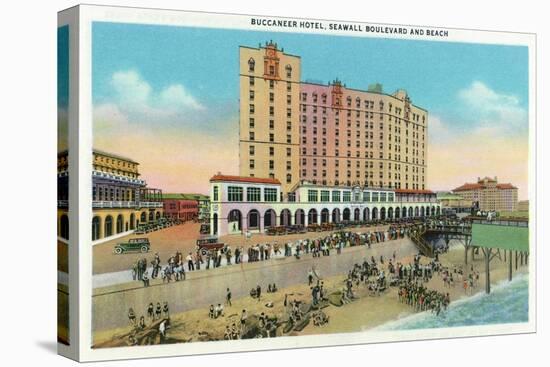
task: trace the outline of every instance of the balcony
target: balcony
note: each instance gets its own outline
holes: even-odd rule
[[[92,206],[94,208],[137,208],[135,209],[144,208],[163,208],[163,202],[146,202],[124,201],[93,201]]]

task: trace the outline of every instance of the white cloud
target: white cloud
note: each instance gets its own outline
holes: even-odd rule
[[[205,108],[180,84],[176,84],[168,87],[163,90],[160,95],[160,104],[172,109],[184,108],[188,108],[196,110],[201,110]]]
[[[516,129],[520,127],[524,128],[527,127],[528,117],[526,109],[522,107],[519,98],[516,96],[497,92],[480,81],[475,81],[467,88],[459,91],[458,96],[466,109],[477,117],[477,123],[479,127],[486,126],[498,127],[500,129]]]
[[[116,92],[120,104],[130,107],[134,107],[150,103],[149,102],[152,88],[150,86],[147,82],[143,80],[137,72],[133,70],[123,71],[115,72],[112,76],[110,83]]]
[[[151,86],[136,70],[115,71],[110,80],[110,84],[115,93],[114,100],[112,103],[116,104],[122,113],[127,114],[131,121],[142,119],[153,119],[157,122],[168,119],[172,119],[177,116],[181,117],[205,109],[192,94],[182,84],[173,84],[157,92]]]

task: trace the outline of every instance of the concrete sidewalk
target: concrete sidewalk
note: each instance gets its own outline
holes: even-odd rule
[[[113,286],[115,285],[133,282],[138,286],[142,286],[142,281],[133,281],[133,271],[130,269],[128,270],[108,273],[94,274],[92,284],[94,289]],[[265,263],[279,259],[284,259],[284,249],[281,245],[280,253],[276,255],[273,254],[269,260],[259,261],[248,263],[248,255],[245,253],[242,261],[244,266],[255,263]],[[210,269],[206,269],[206,264],[201,264],[201,270],[187,271],[187,262],[185,262],[184,266],[186,270],[186,278],[191,274],[206,271],[210,271],[214,269],[211,262]],[[221,267],[240,265],[234,263],[234,255],[231,260],[231,265],[228,265],[225,256],[222,256]],[[371,245],[373,247],[382,245],[396,241],[397,240],[382,242]],[[151,275],[153,269],[151,265],[147,270],[149,278],[152,282]],[[296,252],[294,246],[292,249],[292,256],[286,256],[290,258],[293,258]],[[299,256],[304,257],[311,256],[311,254],[307,254],[303,251]],[[342,252],[348,251],[357,246],[353,246],[348,248],[343,248]],[[336,253],[336,249],[331,249],[331,256]],[[166,263],[161,263],[161,271],[166,265]],[[161,279],[161,272],[160,270],[157,279]],[[368,246],[360,246],[364,248]]]

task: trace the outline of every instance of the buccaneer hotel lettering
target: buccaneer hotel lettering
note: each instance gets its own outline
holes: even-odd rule
[[[221,235],[231,232],[262,231],[272,226],[392,218],[435,215],[441,210],[435,194],[426,188],[427,168],[427,141],[428,111],[413,104],[406,91],[398,90],[392,94],[385,93],[381,84],[371,84],[366,91],[349,87],[337,79],[327,84],[301,80],[301,56],[288,53],[271,41],[257,48],[244,46],[239,47],[240,113],[239,176],[214,175],[211,180],[211,233]]]

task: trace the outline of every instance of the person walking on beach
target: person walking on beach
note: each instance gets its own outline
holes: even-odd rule
[[[165,301],[163,307],[163,313],[165,318],[169,318],[169,308],[168,303],[169,302]]]
[[[156,308],[155,311],[155,319],[160,319],[161,317],[162,310],[160,302],[157,302]]]
[[[261,286],[258,284],[256,288],[256,293],[258,301],[260,301],[261,291]]]
[[[241,336],[241,339],[244,334],[246,328],[246,324],[247,318],[248,317],[246,309],[243,309],[241,314],[240,321],[240,338]]]
[[[128,317],[130,322],[134,327],[136,324],[136,318],[135,313],[133,309],[134,308],[129,308]]]
[[[226,303],[228,306],[232,306],[231,299],[232,295],[230,290],[231,289],[227,288],[226,295]]]

